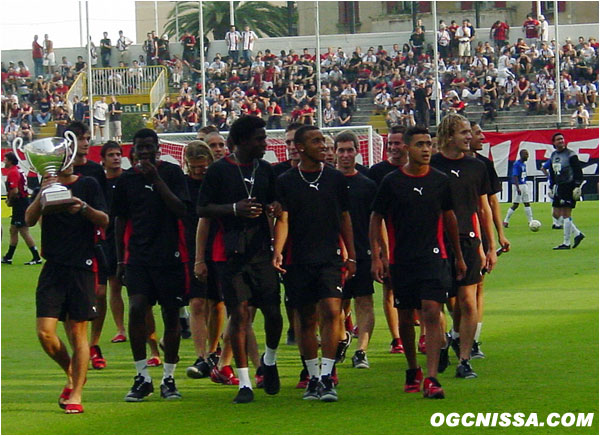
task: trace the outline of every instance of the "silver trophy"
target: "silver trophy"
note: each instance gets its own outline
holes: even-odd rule
[[[36,140],[24,145],[22,138],[16,138],[13,142],[13,150],[20,162],[22,168],[36,172],[41,175],[56,177],[58,173],[69,167],[75,159],[77,148],[77,139],[74,133],[66,130],[65,137],[49,137]],[[60,183],[56,182],[44,188],[40,193],[41,199],[42,214],[49,214],[63,211],[75,202],[69,189]],[[20,158],[25,155],[25,162]]]

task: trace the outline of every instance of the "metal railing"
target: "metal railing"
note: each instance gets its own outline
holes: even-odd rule
[[[104,68],[92,68],[92,93],[95,95],[128,95],[149,94],[155,83],[159,77],[163,77],[166,83],[167,69],[163,66],[146,66],[142,67],[126,67]]]
[[[156,79],[154,83],[149,92],[150,100],[150,112],[149,116],[152,117],[158,110],[163,101],[165,96],[168,91],[168,77],[166,68],[162,67],[162,70]]]
[[[83,71],[77,75],[77,76],[66,95],[66,105],[69,110],[69,116],[73,117],[72,110],[74,102],[74,97],[77,97],[80,101],[83,97],[87,96],[87,86],[86,75]]]

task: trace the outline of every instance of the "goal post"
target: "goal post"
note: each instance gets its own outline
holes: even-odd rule
[[[320,128],[323,133],[333,138],[342,131],[348,130],[354,132],[357,136],[359,140],[359,150],[360,158],[356,160],[366,166],[371,166],[381,161],[383,157],[384,140],[382,136],[375,132],[372,126],[365,125],[363,126],[331,127]],[[184,157],[185,148],[188,143],[198,138],[196,132],[186,132],[182,133],[158,133],[161,154],[164,158],[177,161],[182,166]],[[275,129],[273,130],[267,130],[267,150],[264,159],[272,163],[288,160],[285,142],[285,129]],[[229,132],[224,131],[219,133],[226,138]]]

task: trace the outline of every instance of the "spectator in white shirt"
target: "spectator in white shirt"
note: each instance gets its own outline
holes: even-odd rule
[[[245,30],[241,33],[242,43],[242,53],[243,57],[248,63],[252,63],[252,52],[254,48],[255,41],[258,40],[258,37],[254,31],[250,30],[250,26],[245,26]]]
[[[241,36],[240,32],[236,30],[235,26],[232,25],[228,31],[225,36],[225,42],[227,46],[228,50],[228,54],[232,59],[235,64],[237,64],[239,60],[239,49],[241,40]]]
[[[571,126],[575,126],[575,122],[579,126],[584,126],[586,129],[589,125],[589,112],[585,108],[585,107],[582,103],[572,115],[571,118]]]

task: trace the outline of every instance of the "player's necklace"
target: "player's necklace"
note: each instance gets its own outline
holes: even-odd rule
[[[244,188],[248,196],[247,198],[250,199],[252,198],[252,194],[255,182],[255,174],[258,167],[258,161],[255,159],[253,159],[253,169],[250,178],[244,177],[243,173],[241,169],[241,164],[237,157],[236,153],[232,153],[232,156],[238,165],[236,165],[242,180]],[[248,189],[248,184],[250,185],[250,189]]]
[[[301,170],[301,163],[298,164],[298,171],[300,176],[303,181],[309,185],[309,187],[314,189],[318,191],[319,190],[318,186],[318,182],[321,177],[323,173],[324,168],[324,164],[321,162],[320,164],[321,168],[319,174],[314,181],[310,181],[305,178]]]

